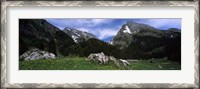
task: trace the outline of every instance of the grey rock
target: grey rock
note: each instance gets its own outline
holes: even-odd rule
[[[107,57],[103,52],[99,53],[96,53],[90,54],[86,60],[91,60],[100,62],[100,64],[106,64],[107,63],[109,58],[108,59],[108,55]]]
[[[127,61],[122,59],[120,59],[120,63],[121,61],[124,67],[125,65],[125,67],[131,64]]]
[[[20,56],[20,59],[29,60],[33,60],[46,59],[55,59],[55,55],[52,53],[48,53],[50,52],[40,50],[36,48],[29,50]]]
[[[106,55],[102,52],[100,53],[93,53],[89,55],[86,59],[87,60],[92,60],[100,63],[101,64],[107,64],[109,61],[114,63],[116,66],[121,67],[125,67],[125,68],[131,65],[130,64],[128,61],[121,59],[117,60],[116,58],[112,56],[108,56]]]

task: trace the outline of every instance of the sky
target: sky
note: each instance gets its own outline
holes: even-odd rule
[[[123,24],[126,24],[127,21],[132,21],[134,22],[146,24],[162,30],[166,30],[170,28],[176,28],[181,29],[181,19],[174,19],[176,18],[168,19],[144,19],[146,18],[138,19],[139,18],[135,19],[58,19],[53,18],[51,19],[44,19],[46,20],[50,23],[55,26],[61,30],[62,30],[66,27],[75,28],[75,29],[87,32],[94,34],[97,38],[106,42],[110,41],[115,36],[120,29]]]

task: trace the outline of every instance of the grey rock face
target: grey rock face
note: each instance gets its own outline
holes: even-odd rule
[[[157,30],[157,29],[151,26],[145,24],[133,22],[132,21],[128,21],[126,24],[131,31],[132,32],[134,33],[134,31],[146,29],[151,30]]]
[[[72,28],[70,28],[66,27],[63,31],[67,34],[72,38],[73,38],[73,40],[77,43],[86,41],[91,38],[96,38],[96,36],[91,33],[85,32]]]
[[[55,55],[52,53],[48,53],[50,52],[40,50],[35,48],[36,49],[33,49],[29,50],[20,56],[20,59],[29,60],[33,60],[46,59],[55,59]]]

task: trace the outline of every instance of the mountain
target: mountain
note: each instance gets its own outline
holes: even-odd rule
[[[91,33],[85,32],[72,28],[66,27],[63,31],[67,34],[72,38],[73,38],[73,40],[77,43],[86,41],[91,38],[96,38],[96,36]]]
[[[25,52],[30,49],[35,48],[39,48],[39,49],[47,51],[55,54],[58,56],[64,56],[69,54],[69,50],[68,47],[75,44],[75,43],[72,38],[62,31],[46,21],[47,20],[39,19],[19,19],[19,55],[23,54]]]
[[[144,24],[142,24],[134,22],[128,21],[127,23],[123,25],[117,34],[113,39],[112,41],[113,45],[115,45],[121,48],[122,49],[128,47],[128,45],[130,45],[132,41],[136,41],[136,39],[133,39],[132,36],[135,35],[146,36],[150,36],[150,35],[154,37],[160,37],[164,34],[159,30],[158,30],[155,28],[151,26]]]
[[[122,26],[120,30],[114,38],[113,37],[112,44],[116,46],[123,50],[126,55],[126,58],[138,58],[136,59],[143,58],[160,58],[167,57],[172,59],[170,60],[180,61],[180,56],[181,50],[180,52],[181,42],[181,34],[180,29],[172,28],[171,28],[167,30],[160,30],[148,25],[134,22],[128,22]]]

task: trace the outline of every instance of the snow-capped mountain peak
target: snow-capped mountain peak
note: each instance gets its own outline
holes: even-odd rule
[[[85,41],[91,38],[96,38],[96,36],[91,33],[86,32],[84,31],[85,32],[72,28],[66,27],[63,31],[67,34],[77,43]]]

